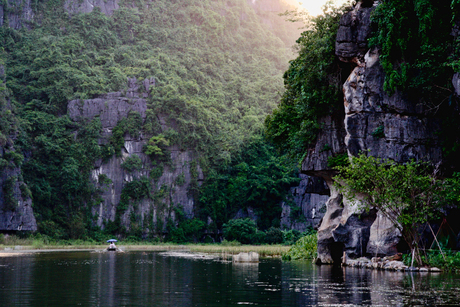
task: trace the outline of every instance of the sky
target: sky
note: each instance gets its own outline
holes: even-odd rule
[[[300,2],[302,7],[306,8],[309,12],[310,14],[314,16],[318,15],[322,13],[322,6],[328,1],[326,0],[297,0],[294,2]],[[336,5],[337,4],[341,4],[347,1],[345,0],[335,0]]]

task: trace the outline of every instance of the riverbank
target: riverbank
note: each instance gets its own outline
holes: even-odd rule
[[[290,246],[276,245],[242,245],[232,246],[220,244],[187,244],[183,245],[175,244],[129,244],[120,244],[119,242],[118,247],[124,251],[172,251],[170,250],[197,252],[204,253],[214,253],[237,254],[241,252],[257,252],[262,257],[281,257],[281,255],[289,250]],[[43,252],[85,251],[104,250],[107,246],[107,244],[71,244],[67,243],[66,245],[52,244],[41,244],[40,246],[32,245],[0,245],[0,257],[19,255],[30,253]]]

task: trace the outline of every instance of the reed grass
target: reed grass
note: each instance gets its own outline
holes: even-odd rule
[[[288,251],[290,247],[281,245],[246,245],[232,246],[217,244],[205,244],[201,245],[198,244],[194,245],[189,245],[190,251],[194,252],[211,253],[236,254],[243,252],[257,252],[261,257],[274,256],[280,256],[284,253]]]
[[[172,243],[148,242],[121,242],[117,243],[118,247],[127,251],[158,251],[181,250],[194,252],[227,254],[231,255],[243,252],[257,252],[262,257],[276,257],[280,256],[288,251],[290,247],[281,245],[243,245],[225,241],[221,244],[185,244],[181,245]],[[75,240],[68,240],[54,241],[43,238],[20,238],[13,235],[5,236],[0,234],[0,250],[61,250],[94,249],[102,249],[106,247],[108,243],[102,242]]]

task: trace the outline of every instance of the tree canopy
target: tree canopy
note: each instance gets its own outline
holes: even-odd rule
[[[361,208],[367,210],[374,208],[378,209],[383,215],[391,221],[396,228],[400,230],[402,236],[410,248],[415,251],[418,263],[422,266],[422,261],[420,257],[420,238],[419,227],[442,216],[446,207],[458,205],[458,190],[460,186],[458,175],[454,178],[444,180],[436,178],[435,173],[430,172],[429,164],[412,161],[402,164],[397,164],[390,160],[383,160],[362,154],[357,157],[353,157],[349,165],[336,168],[341,172],[334,178],[341,191],[351,200],[359,203]]]

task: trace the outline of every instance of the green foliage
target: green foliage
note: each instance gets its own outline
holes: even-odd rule
[[[274,108],[282,87],[281,75],[291,54],[289,47],[298,35],[297,25],[287,23],[273,12],[258,16],[246,0],[187,1],[177,2],[158,0],[153,6],[137,1],[134,8],[132,3],[120,2],[120,8],[111,16],[103,15],[97,7],[91,13],[70,15],[65,12],[62,3],[37,1],[34,5],[39,22],[33,24],[31,30],[15,30],[5,26],[0,28],[0,43],[4,51],[0,55],[0,63],[6,67],[5,86],[0,83],[0,145],[6,144],[13,132],[19,137],[14,143],[16,153],[30,153],[22,167],[24,178],[32,193],[34,209],[40,229],[59,239],[89,235],[97,232],[92,223],[91,208],[101,197],[89,178],[96,159],[108,159],[115,155],[120,156],[127,133],[135,138],[141,133],[152,138],[146,149],[156,166],[150,175],[154,179],[159,179],[169,158],[165,146],[177,145],[179,149],[195,151],[198,160],[205,161],[209,171],[215,175],[220,167],[226,171],[232,161],[241,160],[238,156],[246,145],[256,139],[262,129],[265,116]],[[101,128],[99,119],[89,122],[74,123],[66,114],[68,100],[94,98],[109,92],[126,90],[127,77],[137,77],[140,91],[144,91],[141,80],[155,76],[156,86],[150,89],[145,122],[138,113],[132,112],[114,127],[111,138],[103,145],[98,144]],[[148,178],[142,178],[125,186],[119,208],[120,212],[149,194]],[[279,181],[269,180],[272,175],[252,172],[270,183],[266,189],[259,185],[261,192],[250,194],[252,203],[260,193],[259,212],[264,201],[281,193],[281,188],[273,185],[287,186],[290,179],[282,176]],[[109,234],[120,230],[119,219],[108,223],[105,228]],[[198,177],[193,175],[189,192],[196,196],[199,190]],[[123,164],[130,169],[137,167],[137,163]],[[275,166],[275,177],[278,171],[277,163],[272,160],[271,165]],[[19,156],[12,159],[20,165],[21,160]],[[100,184],[109,184],[102,178],[98,178]],[[7,167],[2,156],[0,167]],[[229,218],[218,220],[221,225]],[[194,173],[198,173],[198,166],[194,165]],[[264,23],[270,19],[271,28]]]
[[[371,134],[373,137],[378,138],[384,138],[385,136],[384,129],[384,125],[380,125],[382,126],[377,127]]]
[[[269,229],[265,231],[265,243],[272,244],[280,244],[284,242],[284,236],[282,231],[280,228],[270,227]]]
[[[303,213],[302,208],[298,206],[294,203],[290,204],[290,215],[289,217],[291,221],[301,222],[305,222],[306,220],[306,219]]]
[[[0,170],[4,170],[5,169],[9,166],[9,162],[6,160],[2,158],[0,158]]]
[[[121,150],[124,145],[125,141],[124,136],[127,134],[135,138],[137,138],[139,134],[139,130],[142,125],[142,119],[139,113],[134,111],[130,111],[127,117],[120,120],[114,128],[108,144],[105,149],[105,159],[111,158],[114,154],[119,157],[121,156]]]
[[[32,198],[32,194],[29,188],[26,184],[22,183],[19,186],[21,193],[21,195],[23,199]]]
[[[24,160],[24,156],[22,154],[18,153],[15,151],[8,151],[10,152],[6,152],[3,157],[5,159],[14,163],[16,167],[20,167],[22,164]]]
[[[173,224],[172,220],[168,220],[167,227],[168,233],[167,240],[175,243],[198,242],[204,234],[206,223],[196,218],[191,219],[187,219],[183,210],[182,206],[179,205],[174,208],[177,225]]]
[[[230,220],[225,224],[223,226],[223,234],[226,240],[231,241],[237,241],[243,244],[249,244],[253,242],[257,232],[257,227],[256,223],[252,220],[248,218],[244,219],[236,219]]]
[[[107,185],[112,183],[112,180],[105,174],[99,174],[98,177],[98,183],[102,185]]]
[[[113,21],[98,10],[88,14],[76,14],[66,22],[64,21],[63,6],[56,9],[44,9],[44,17],[42,26],[37,28],[33,31],[21,31],[20,35],[4,29],[1,37],[5,50],[9,51],[7,85],[15,94],[17,98],[25,103],[33,103],[49,110],[56,109],[65,110],[67,101],[77,98],[90,98],[96,95],[116,90],[122,87],[126,79],[115,62],[115,53],[109,51],[119,45],[120,41],[113,30]],[[90,52],[98,49],[102,52]]]
[[[283,231],[283,243],[287,245],[292,245],[296,243],[302,236],[302,234],[300,231],[293,229],[295,230],[289,229],[291,230],[287,230]]]
[[[121,167],[128,171],[129,172],[131,172],[135,170],[139,170],[142,169],[143,163],[142,165],[142,161],[138,155],[134,154],[131,156],[127,157],[121,165]]]
[[[17,177],[13,176],[9,176],[3,183],[2,190],[3,188],[3,195],[4,209],[7,211],[13,211],[17,208],[17,204],[18,200],[16,198],[14,194],[14,185],[15,187],[17,181]]]
[[[342,166],[347,166],[349,163],[349,158],[347,153],[341,153],[343,154],[339,154],[332,156],[328,157],[327,162],[327,166],[330,168],[334,168]]]
[[[441,248],[441,250],[437,249],[435,250],[431,249],[426,251],[421,257],[424,265],[431,267],[436,267],[441,269],[444,271],[449,272],[460,271],[460,254],[458,251],[454,251],[445,248]],[[406,265],[410,266],[412,261],[411,255],[407,254],[403,254],[403,261]]]
[[[456,171],[451,178],[447,178],[444,182],[444,189],[442,190],[444,198],[447,203],[450,203],[456,205],[460,205],[460,173]]]
[[[442,209],[445,204],[443,196],[448,186],[442,181],[429,174],[427,164],[411,161],[404,164],[397,164],[389,160],[382,160],[362,154],[357,157],[353,157],[349,166],[339,167],[340,175],[334,177],[338,188],[342,190],[349,199],[361,201],[361,206],[367,210],[373,208],[377,209],[392,222],[394,226],[400,230],[405,241],[415,253],[417,261],[421,266],[422,262],[418,246],[420,239],[418,229],[421,225],[438,217],[442,214]],[[455,182],[458,191],[458,180]]]
[[[372,20],[378,25],[370,44],[381,47],[380,61],[386,74],[384,88],[390,94],[397,90],[408,91],[409,95],[421,99],[426,103],[439,104],[439,97],[449,96],[452,86],[450,81],[453,73],[452,67],[457,72],[459,68],[458,56],[450,57],[453,44],[451,35],[452,21],[457,5],[451,6],[451,1],[418,0],[404,1],[381,1],[373,13]]]
[[[144,176],[137,179],[132,180],[134,181],[129,182],[123,187],[122,192],[120,198],[120,203],[118,204],[117,211],[122,212],[128,209],[129,204],[136,205],[140,199],[148,198],[153,199],[153,195],[151,191],[151,186],[150,179]]]
[[[324,152],[332,150],[332,147],[328,144],[326,143],[320,151],[320,152]]]
[[[301,238],[290,248],[288,252],[282,255],[282,260],[305,260],[314,259],[317,254],[317,234],[311,234]]]
[[[177,178],[176,176],[175,183],[177,186],[181,186],[185,184],[185,176],[182,172]]]
[[[166,147],[170,144],[168,140],[165,138],[163,134],[159,134],[161,135],[153,136],[150,138],[144,151],[145,153],[153,158],[157,157],[158,156],[164,156],[165,154],[164,152]]]
[[[26,110],[22,116],[24,126],[28,134],[21,135],[20,143],[24,150],[33,152],[32,157],[24,162],[23,169],[24,179],[33,194],[34,208],[40,229],[44,229],[50,234],[58,235],[57,239],[67,239],[70,234],[71,219],[80,213],[85,217],[85,223],[91,223],[87,218],[85,205],[92,203],[96,190],[90,180],[90,173],[93,169],[95,159],[100,156],[101,150],[97,142],[100,129],[100,121],[96,120],[86,123],[81,126],[73,122],[66,116],[57,116],[40,111]],[[75,129],[80,127],[79,133],[75,134]]]
[[[15,113],[15,106],[9,101],[10,91],[4,86],[3,79],[4,76],[0,76],[0,138],[0,146],[5,146],[13,133],[18,129],[19,125],[18,120]],[[3,65],[5,53],[0,51],[0,65]]]
[[[240,209],[252,208],[258,217],[258,227],[263,230],[273,227],[279,227],[281,210],[280,203],[284,198],[289,188],[299,182],[299,178],[293,170],[293,162],[285,156],[277,156],[275,148],[260,137],[245,147],[239,156],[235,157],[229,165],[221,168],[220,172],[211,172],[201,188],[199,208],[203,218],[211,217],[214,223],[214,227],[219,228],[235,214]]]
[[[163,172],[163,166],[162,165],[152,168],[149,175],[151,179],[157,180],[162,176]]]
[[[290,62],[289,68],[284,75],[284,82],[286,90],[278,107],[266,118],[265,125],[268,136],[279,148],[286,150],[293,156],[300,158],[305,152],[307,148],[316,138],[317,133],[321,128],[320,118],[333,113],[340,106],[342,93],[341,69],[339,61],[335,55],[335,41],[340,18],[346,8],[334,8],[328,7],[324,14],[312,19],[311,25],[301,36],[297,41],[299,56]]]
[[[442,254],[439,250],[430,250],[425,253],[422,257],[422,261],[427,265],[431,267],[437,267],[445,271],[456,271],[460,270],[460,253],[456,251],[447,250],[443,250]]]

